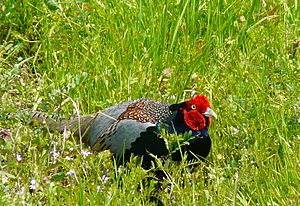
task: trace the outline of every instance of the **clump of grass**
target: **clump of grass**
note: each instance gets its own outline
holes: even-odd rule
[[[150,197],[154,195],[167,205],[181,205],[185,204],[202,205],[299,205],[299,134],[300,105],[299,82],[300,77],[299,50],[299,7],[296,2],[191,1],[162,2],[138,1],[24,1],[2,1],[0,16],[0,106],[0,152],[1,168],[0,205],[23,204],[94,205],[98,204],[117,205],[129,204],[148,205]],[[67,99],[72,98],[83,114],[92,113],[111,105],[140,97],[144,97],[172,102],[188,99],[191,93],[203,93],[209,96],[214,110],[218,113],[219,119],[213,123],[209,131],[214,145],[207,160],[189,172],[188,162],[177,164],[171,162],[160,167],[170,176],[161,182],[161,190],[156,193],[156,180],[151,180],[147,186],[141,180],[154,174],[139,168],[135,158],[126,166],[117,168],[108,152],[89,154],[89,148],[82,147],[67,134],[53,134],[41,129],[29,127],[24,112],[37,109],[52,113],[57,110],[67,116],[75,113],[74,104]]]

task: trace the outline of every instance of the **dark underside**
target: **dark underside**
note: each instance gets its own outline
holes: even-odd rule
[[[166,146],[164,139],[159,137],[161,136],[156,132],[156,127],[151,127],[147,128],[147,131],[141,133],[139,138],[135,139],[137,140],[131,144],[131,146],[130,150],[125,150],[124,159],[127,162],[130,158],[131,154],[137,155],[139,156],[143,156],[143,164],[142,164],[144,168],[149,168],[151,165],[151,161],[155,160],[154,159],[150,154],[152,154],[158,157],[160,157],[167,156],[169,152]]]
[[[149,127],[146,132],[142,132],[140,137],[136,139],[137,140],[130,145],[132,145],[131,149],[125,151],[123,156],[119,158],[119,163],[123,163],[129,160],[131,155],[138,156],[143,156],[143,161],[142,165],[145,169],[149,169],[151,166],[151,162],[155,160],[152,155],[155,155],[157,157],[164,157],[168,156],[169,152],[166,146],[164,139],[159,137],[159,133],[158,135],[155,127]],[[183,145],[180,149],[173,151],[171,155],[173,161],[181,161],[184,154],[188,155],[187,156],[187,160],[191,160],[200,159],[206,158],[210,151],[211,145],[211,140],[208,134],[207,128],[204,128],[195,135],[193,139],[189,140],[188,144]]]
[[[181,148],[172,153],[172,160],[175,161],[181,161],[184,154],[186,153],[188,161],[196,159],[203,159],[207,157],[210,151],[211,145],[211,140],[209,136],[199,136],[195,138],[191,140],[190,140],[188,145],[185,145],[181,146]]]

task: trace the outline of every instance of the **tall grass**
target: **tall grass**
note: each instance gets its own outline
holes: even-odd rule
[[[142,179],[153,174],[140,168],[135,162],[135,158],[124,167],[117,168],[107,152],[91,154],[86,146],[83,151],[70,134],[53,134],[41,129],[28,127],[26,112],[37,109],[52,113],[69,116],[75,113],[74,100],[82,114],[92,113],[114,104],[141,97],[167,101],[172,103],[188,99],[191,93],[202,93],[208,96],[219,117],[211,126],[210,133],[213,143],[212,151],[206,161],[192,171],[188,171],[188,162],[162,166],[170,178],[161,182],[163,189],[155,195],[166,205],[300,205],[299,143],[300,139],[300,86],[299,42],[300,14],[298,1],[179,1],[58,1],[18,0],[0,2],[0,92],[1,96],[0,111],[0,152],[1,166],[0,205],[63,205],[148,205],[150,196],[155,193],[155,179],[145,186]]]

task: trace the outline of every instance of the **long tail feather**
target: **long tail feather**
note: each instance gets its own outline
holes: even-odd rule
[[[96,118],[98,114],[98,113],[90,115],[79,117],[76,116],[69,119],[70,120],[61,119],[57,119],[50,117],[46,114],[42,112],[36,112],[32,113],[31,118],[30,124],[34,125],[36,124],[41,125],[45,125],[49,128],[51,132],[58,131],[58,132],[62,132],[66,129],[71,132],[76,136],[80,136],[84,138],[88,130],[93,123]]]

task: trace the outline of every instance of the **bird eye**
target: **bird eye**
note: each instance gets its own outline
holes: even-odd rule
[[[196,109],[196,105],[194,103],[192,106],[191,104],[191,109],[195,110]]]

